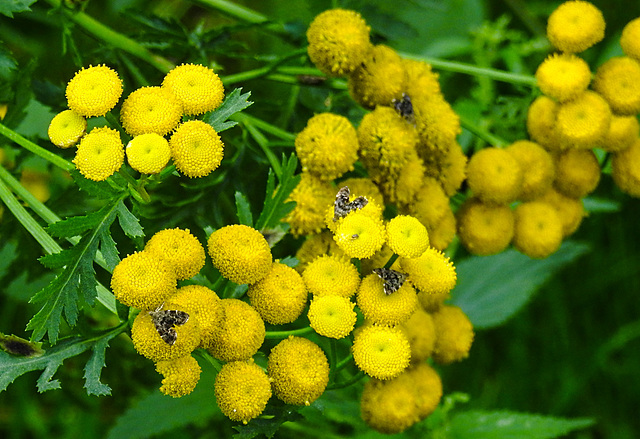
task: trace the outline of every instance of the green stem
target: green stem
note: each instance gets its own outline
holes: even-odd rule
[[[266,76],[272,71],[279,70],[284,67],[278,67],[283,63],[289,60],[306,54],[306,48],[302,48],[294,51],[276,59],[276,60],[264,66],[259,68],[221,77],[223,84],[228,87],[233,84],[250,80]]]
[[[144,184],[140,183],[131,176],[122,166],[118,172],[128,183],[130,189],[130,193],[137,199],[142,202],[146,204],[150,202],[151,200],[149,195],[144,187]]]
[[[271,134],[281,139],[291,141],[295,141],[296,135],[284,130],[279,128],[274,125],[268,123],[263,120],[250,115],[245,113],[236,113],[235,116],[239,115],[243,116],[237,121],[245,121],[250,123],[263,131]]]
[[[270,23],[268,18],[258,12],[243,6],[238,5],[232,2],[225,0],[193,0],[193,2],[209,8],[215,9],[225,14],[226,15],[248,23],[256,24],[267,23],[266,29],[275,33],[286,35],[287,33],[283,25],[278,23]]]
[[[329,341],[330,345],[330,373],[329,382],[334,383],[337,371],[337,350],[336,339],[331,338]]]
[[[314,331],[310,326],[294,330],[286,331],[267,331],[265,335],[265,339],[282,339],[286,338],[290,335],[294,335],[294,336],[307,334]]]
[[[58,167],[66,171],[71,171],[76,167],[71,163],[57,155],[47,150],[32,142],[0,123],[0,134],[16,143],[25,149],[43,158]]]
[[[489,144],[493,146],[499,147],[504,146],[508,144],[508,142],[499,137],[492,134],[483,128],[476,125],[463,115],[459,115],[461,124],[461,126],[465,128],[481,139],[485,141]]]
[[[275,155],[269,147],[269,143],[267,139],[245,114],[241,113],[236,113],[230,118],[242,124],[263,151],[275,173],[279,179],[282,174],[282,170],[280,164]]]
[[[353,358],[353,354],[349,354],[349,355],[340,361],[336,366],[336,371],[338,371],[342,369],[346,366],[351,363]]]
[[[4,167],[0,166],[0,179],[16,194],[41,218],[49,224],[59,221],[61,219],[55,213],[50,210],[14,178]]]
[[[335,390],[351,386],[352,385],[364,378],[365,376],[364,372],[360,371],[350,379],[342,383],[335,383],[334,385],[328,386],[327,386],[326,390]]]
[[[390,269],[391,267],[395,262],[398,259],[399,255],[397,254],[393,254],[387,262],[383,268]]]

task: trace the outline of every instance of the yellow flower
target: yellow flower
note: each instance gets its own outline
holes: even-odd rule
[[[511,208],[506,205],[494,205],[486,204],[475,198],[468,198],[457,212],[458,234],[461,242],[470,253],[477,255],[489,255],[499,253],[507,248],[511,241],[514,231],[514,217]]]
[[[422,61],[403,59],[402,61],[405,69],[406,81],[406,94],[410,97],[422,95],[430,96],[435,95],[441,95],[441,89],[438,80],[438,74],[433,71],[430,65]]]
[[[329,378],[329,365],[325,354],[319,346],[305,338],[290,336],[276,345],[272,350],[268,358],[267,372],[272,381],[273,390],[276,396],[285,403],[295,405],[309,405],[322,395],[327,385]]]
[[[390,434],[400,433],[420,421],[417,409],[417,394],[412,385],[412,381],[403,374],[393,380],[383,381],[372,379],[365,383],[360,402],[361,417],[368,426],[381,433]]]
[[[600,10],[590,3],[585,1],[567,1],[554,10],[548,19],[547,28],[547,36],[554,47],[563,52],[574,53],[582,52],[600,41],[604,38],[605,23],[604,18]]]
[[[191,178],[206,176],[218,168],[223,157],[224,146],[218,134],[212,126],[200,120],[192,120],[180,124],[172,135],[169,142],[172,157],[178,171],[186,175]]]
[[[592,148],[602,140],[606,134],[608,130],[612,114],[609,106],[605,100],[597,93],[588,90],[578,97],[573,100],[560,105],[558,110],[556,122],[556,130],[559,140],[566,146],[580,148]]]
[[[148,133],[134,137],[127,145],[125,149],[126,154],[129,165],[135,170],[144,174],[157,174],[166,166],[171,157],[171,152],[168,141],[163,137],[156,133]]]
[[[347,186],[350,190],[351,196],[354,198],[361,195],[366,197],[368,201],[372,202],[378,206],[384,206],[384,198],[377,185],[369,178],[361,177],[362,178],[353,177],[342,181],[338,185],[341,187]]]
[[[620,40],[620,44],[624,53],[630,57],[640,61],[640,17],[631,20],[624,28]]]
[[[124,161],[124,150],[118,131],[105,127],[95,128],[89,133],[83,137],[78,146],[73,162],[82,175],[89,179],[96,181],[103,181],[120,169]]]
[[[405,373],[410,379],[414,390],[416,394],[416,399],[417,408],[420,419],[424,419],[434,412],[443,394],[442,382],[437,372],[427,364],[423,362],[410,366]]]
[[[445,294],[452,290],[456,283],[457,278],[455,268],[452,262],[441,252],[435,249],[429,248],[419,258],[400,258],[400,267],[409,275],[409,280],[420,290],[426,293],[433,294]]]
[[[308,313],[310,324],[314,331],[320,335],[331,338],[338,339],[344,338],[353,331],[357,318],[354,308],[355,304],[346,297],[334,295],[323,295],[315,297],[311,302]]]
[[[215,333],[221,325],[225,317],[222,302],[214,291],[204,286],[196,285],[188,285],[178,289],[175,293],[167,298],[164,307],[166,309],[181,309],[197,319],[201,330],[201,340],[200,347],[209,348],[212,342]]]
[[[515,142],[504,149],[508,152],[515,158],[523,172],[522,188],[519,199],[523,201],[527,201],[538,197],[549,189],[555,176],[555,170],[553,160],[550,154],[539,145],[533,142],[525,140],[521,140]]]
[[[467,181],[471,190],[475,196],[487,203],[501,204],[511,202],[517,199],[522,189],[523,173],[517,160],[504,149],[489,147],[476,152],[469,161],[467,169]]]
[[[401,57],[390,47],[383,45],[375,45],[368,53],[364,59],[349,76],[348,86],[350,94],[354,100],[364,107],[372,110],[377,106],[390,106],[394,99],[402,99],[405,79],[405,72]]]
[[[376,221],[381,221],[384,208],[384,204],[378,203],[375,198],[367,198],[367,192],[358,192],[350,190],[349,203],[353,202],[357,198],[364,196],[367,200],[367,204],[361,208],[355,209],[355,211],[371,218]],[[336,221],[334,221],[335,215],[335,204],[333,203],[325,209],[324,221],[326,226],[332,233],[336,233],[339,226],[348,215],[340,218]],[[335,203],[335,198],[333,200]]]
[[[421,95],[413,95],[412,102],[416,126],[421,142],[421,147],[428,152],[434,152],[445,153],[450,146],[455,143],[457,135],[461,133],[459,116],[454,111],[442,95],[433,95],[429,96]]]
[[[430,229],[428,228],[430,240],[430,246],[437,250],[444,251],[453,241],[456,235],[456,219],[453,212],[449,207],[443,217],[435,227]]]
[[[602,142],[601,147],[608,152],[616,152],[621,151],[629,147],[640,135],[640,125],[636,115],[628,116],[621,116],[613,115],[610,124],[609,129]]]
[[[324,73],[335,76],[340,76],[350,73],[362,62],[370,47],[369,36],[369,28],[363,18],[355,11],[340,9],[334,9],[325,11],[314,18],[307,31],[306,35],[309,43],[308,52],[311,61]]]
[[[327,207],[333,204],[335,196],[335,190],[330,183],[320,179],[308,172],[302,172],[300,181],[290,195],[288,201],[293,201],[297,203],[292,211],[285,217],[284,221],[290,224],[292,235],[297,236],[320,232],[324,226],[324,213]]]
[[[132,136],[149,133],[156,133],[160,135],[164,135],[172,131],[179,124],[182,113],[181,105],[174,95],[168,89],[156,86],[151,87],[142,87],[132,92],[125,100],[122,105],[120,116],[123,128]]]
[[[411,352],[409,342],[401,329],[393,327],[373,325],[365,325],[355,333],[352,349],[354,360],[358,368],[370,376],[382,380],[387,380],[395,378],[409,366]]]
[[[390,220],[386,227],[387,237],[387,243],[393,252],[401,256],[410,258],[420,256],[429,246],[429,239],[426,227],[416,218],[408,215],[399,215]]]
[[[532,201],[519,204],[514,211],[515,221],[513,244],[516,249],[529,257],[538,259],[545,258],[557,251],[561,244],[563,235],[563,226],[558,214],[552,206],[546,203],[538,201]]]
[[[85,117],[102,116],[115,107],[122,93],[123,88],[122,83],[116,71],[104,65],[85,67],[77,72],[69,82],[66,89],[66,96],[69,108],[78,114]]]
[[[366,276],[362,281],[357,293],[356,301],[362,313],[367,321],[378,324],[393,326],[402,323],[410,318],[411,314],[418,308],[418,301],[416,293],[414,289],[409,282],[404,282],[398,290],[390,294],[386,294],[383,287],[383,280],[375,273]]]
[[[126,305],[146,310],[156,310],[176,289],[177,281],[173,270],[168,263],[154,255],[146,252],[137,252],[126,257],[114,269],[111,281],[111,288],[117,300]]]
[[[202,65],[185,64],[176,67],[167,74],[163,80],[162,86],[170,90],[176,97],[181,104],[183,113],[189,115],[196,115],[214,110],[221,104],[224,97],[224,90],[222,82],[216,73],[211,69]]]
[[[333,234],[327,230],[326,230],[319,234],[308,236],[296,253],[296,257],[300,263],[296,266],[296,270],[302,274],[310,263],[318,257],[325,255],[336,256],[342,259],[348,259],[342,250],[339,249],[333,238]]]
[[[233,421],[240,421],[246,424],[252,419],[256,418],[263,412],[272,393],[269,379],[261,367],[252,360],[245,361],[235,361],[223,365],[215,380],[215,389],[216,401],[222,413]]]
[[[551,205],[557,212],[562,224],[563,237],[567,237],[576,231],[586,214],[581,199],[573,198],[568,197],[554,188],[551,189],[536,201],[542,201]]]
[[[384,267],[386,264],[394,254],[392,250],[385,244],[382,248],[371,257],[366,259],[361,259],[361,265],[360,272],[365,273],[370,273],[377,268]],[[400,272],[399,264],[397,260],[389,268]]]
[[[467,316],[459,307],[447,305],[443,305],[432,316],[436,331],[436,340],[433,355],[435,361],[441,364],[449,364],[467,358],[474,338],[473,326]]]
[[[264,342],[265,332],[264,323],[257,311],[247,303],[236,299],[221,299],[221,303],[224,317],[217,331],[215,331],[208,350],[217,359],[228,362],[248,359],[253,356]]]
[[[562,102],[573,99],[586,90],[591,80],[591,72],[587,63],[576,55],[570,54],[552,54],[540,64],[536,72],[537,85],[544,94]]]
[[[453,142],[444,154],[432,156],[425,159],[425,171],[426,175],[433,177],[440,183],[446,195],[450,197],[456,194],[466,177],[467,157],[458,142]]]
[[[433,351],[435,344],[436,337],[435,328],[431,315],[419,307],[401,327],[405,334],[409,342],[411,349],[411,360],[413,364],[420,363],[429,358]]]
[[[50,181],[51,175],[47,172],[42,172],[33,168],[23,167],[20,178],[20,184],[26,189],[39,201],[43,203],[49,199],[51,194],[50,185]]]
[[[301,276],[292,267],[276,262],[266,276],[256,283],[250,286],[247,293],[252,305],[266,322],[276,325],[294,322],[301,315],[307,302],[307,289]]]
[[[403,207],[408,205],[415,201],[416,195],[421,187],[425,176],[425,167],[422,160],[418,156],[416,151],[412,151],[409,158],[402,168],[394,172],[388,172],[382,171],[382,176],[377,178],[380,182],[381,189],[389,201]]]
[[[245,225],[230,225],[214,231],[208,239],[208,251],[214,265],[224,277],[238,284],[252,284],[262,279],[270,271],[272,264],[272,257],[270,248],[264,236],[257,230]]]
[[[594,153],[589,150],[577,150],[571,149],[555,157],[556,174],[556,178],[554,182],[555,187],[562,193],[571,198],[582,198],[594,191],[598,184],[600,179],[600,167],[597,159]]]
[[[334,238],[339,247],[350,257],[355,258],[367,258],[373,256],[382,246],[385,242],[385,231],[382,221],[373,218],[359,211],[353,211],[341,220],[336,229]]]
[[[636,198],[640,198],[640,140],[636,140],[631,146],[624,150],[613,154],[612,167],[612,177],[617,186],[624,192]]]
[[[309,171],[323,180],[333,180],[346,172],[354,169],[353,165],[357,159],[358,143],[356,131],[346,117],[330,113],[320,113],[309,119],[305,128],[296,136],[295,143],[296,152],[300,160],[303,171]]]
[[[309,291],[315,295],[321,296],[326,295],[334,295],[348,298],[354,295],[360,282],[360,278],[357,269],[350,261],[339,256],[322,255],[310,263],[309,263],[302,275],[304,281]]]
[[[640,112],[640,62],[630,57],[613,57],[608,60],[599,67],[594,78],[593,88],[604,97],[610,106],[613,112],[620,115],[635,115]]]
[[[195,389],[200,377],[201,369],[197,361],[189,354],[173,360],[167,360],[156,362],[156,371],[164,376],[160,390],[163,394],[171,396],[175,398],[184,396],[191,393]]]
[[[555,130],[555,123],[558,110],[559,104],[547,96],[539,96],[533,101],[529,107],[527,115],[527,130],[532,140],[538,143],[548,150],[559,150],[561,146],[557,138],[557,134]]]
[[[201,331],[196,316],[190,316],[186,323],[182,325],[178,325],[174,327],[177,335],[176,341],[172,344],[168,344],[161,338],[149,312],[143,310],[135,318],[131,328],[131,336],[134,347],[139,354],[155,362],[162,361],[173,360],[188,355],[197,348],[200,343]]]
[[[434,178],[425,176],[423,180],[423,184],[417,194],[414,202],[410,204],[409,209],[412,214],[423,224],[428,228],[434,228],[444,217],[446,213],[450,210],[449,203],[449,199],[439,183]]]
[[[448,292],[432,294],[428,292],[422,291],[418,291],[418,299],[421,306],[424,310],[430,313],[437,311],[443,304],[443,303],[450,298],[450,293]]]
[[[56,115],[51,121],[48,130],[48,135],[52,143],[61,148],[68,148],[76,144],[85,133],[87,126],[87,122],[85,118],[72,110],[64,110]]]
[[[175,271],[177,279],[181,280],[188,279],[197,274],[204,265],[205,261],[205,253],[202,245],[195,236],[192,235],[188,229],[184,230],[176,228],[162,230],[153,235],[147,243],[145,247],[145,252],[153,254],[158,258],[164,259]]]

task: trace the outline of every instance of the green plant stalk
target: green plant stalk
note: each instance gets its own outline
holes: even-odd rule
[[[25,149],[43,158],[58,167],[66,171],[70,171],[76,168],[72,163],[49,151],[30,141],[4,125],[0,123],[0,134],[19,145]]]
[[[233,116],[240,116],[237,121],[248,122],[263,131],[273,135],[281,139],[291,141],[295,141],[296,135],[275,126],[263,120],[245,113],[237,113]]]
[[[226,15],[248,23],[259,24],[268,23],[265,28],[274,33],[286,35],[287,33],[283,25],[278,23],[271,23],[267,17],[251,9],[226,0],[193,0],[193,2],[209,8],[218,10]]]
[[[282,170],[280,164],[275,155],[268,146],[268,140],[256,126],[252,122],[247,116],[241,113],[236,113],[230,118],[242,124],[247,130],[251,136],[258,144],[265,154],[277,177],[280,178],[282,174]]]
[[[485,141],[489,144],[493,146],[500,147],[505,146],[509,143],[501,138],[490,133],[484,129],[476,125],[463,115],[459,115],[460,119],[461,126],[468,130],[475,135]]]
[[[399,255],[394,253],[389,259],[385,265],[384,264],[384,268],[388,269],[392,268],[391,267],[395,262],[398,259]]]
[[[306,48],[299,49],[280,57],[274,61],[262,67],[235,74],[224,76],[220,78],[224,85],[228,87],[229,86],[236,83],[263,77],[274,71],[280,71],[281,69],[285,69],[288,67],[279,67],[279,65],[289,60],[306,54]],[[314,70],[314,73],[323,74],[317,70]]]
[[[265,335],[265,339],[282,339],[286,338],[290,335],[294,335],[294,336],[307,334],[314,330],[309,326],[302,328],[293,330],[285,331],[267,331]]]
[[[337,350],[336,339],[332,338],[329,340],[330,346],[330,371],[329,382],[335,382],[335,379],[337,371]]]
[[[358,373],[348,380],[342,383],[335,383],[334,385],[328,386],[327,386],[326,390],[335,390],[348,387],[354,384],[364,378],[365,376],[364,372],[360,371]]]

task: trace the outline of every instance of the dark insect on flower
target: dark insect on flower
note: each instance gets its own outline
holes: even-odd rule
[[[360,209],[366,206],[368,202],[367,198],[363,196],[359,196],[351,202],[349,202],[350,192],[349,188],[345,186],[338,191],[334,205],[334,216],[333,220],[334,222],[341,218],[345,216],[352,211]]]
[[[385,268],[377,268],[372,270],[376,274],[383,280],[384,284],[384,292],[388,295],[399,290],[407,279],[407,275],[403,273],[391,269]]]
[[[415,120],[413,106],[410,97],[406,94],[404,92],[401,99],[393,99],[392,103],[393,103],[394,108],[408,123],[414,124]]]
[[[172,345],[174,344],[177,338],[177,333],[174,326],[180,326],[185,324],[189,318],[189,314],[183,311],[175,310],[161,310],[162,306],[154,311],[148,311],[151,317],[157,331],[160,336],[167,344]]]

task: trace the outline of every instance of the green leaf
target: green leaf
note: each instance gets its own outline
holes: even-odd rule
[[[13,18],[13,13],[18,13],[32,10],[28,7],[38,0],[4,0],[0,2],[0,13],[10,18]]]
[[[0,78],[4,81],[8,81],[16,70],[18,66],[17,62],[10,52],[4,47],[0,45]]]
[[[108,180],[99,182],[90,180],[82,176],[78,170],[71,170],[70,174],[79,189],[85,192],[92,197],[97,199],[108,200],[112,199],[123,193],[125,189],[114,184]]]
[[[241,224],[253,227],[253,219],[252,214],[250,209],[250,205],[246,196],[237,190],[235,193],[235,199],[238,219]]]
[[[475,328],[484,329],[500,325],[516,314],[542,285],[563,267],[586,253],[590,248],[585,244],[566,241],[558,251],[545,259],[538,260],[530,258],[512,249],[493,256],[471,257],[457,264],[458,283],[452,294],[452,304],[460,307],[468,316]]]
[[[572,431],[589,427],[595,423],[593,419],[583,418],[569,419],[503,411],[490,412],[476,411],[471,411],[456,415],[451,419],[447,437],[455,439],[544,439],[560,437]]]
[[[241,95],[242,88],[236,88],[229,94],[227,96],[222,104],[215,111],[204,114],[203,121],[211,125],[218,133],[237,125],[238,122],[228,120],[232,115],[245,109],[254,103],[248,100],[251,94],[250,91]]]
[[[121,228],[128,237],[133,238],[140,237],[144,236],[144,232],[142,226],[141,226],[137,217],[131,213],[122,200],[120,200],[117,205],[117,209],[116,211]]]
[[[275,228],[280,222],[295,206],[295,202],[292,201],[286,202],[291,192],[297,185],[300,179],[300,175],[294,175],[297,165],[297,158],[295,154],[291,154],[288,159],[283,154],[282,163],[282,174],[277,188],[275,188],[275,178],[271,169],[269,170],[265,200],[262,211],[256,223],[256,229],[261,230],[271,228]]]
[[[621,208],[620,202],[603,198],[589,196],[582,199],[582,201],[585,211],[591,213],[612,213],[619,212]]]
[[[112,394],[109,386],[100,382],[100,377],[102,369],[106,365],[105,360],[105,356],[109,341],[117,335],[117,332],[113,332],[99,339],[91,346],[92,354],[84,369],[85,371],[84,376],[85,382],[84,386],[89,395],[103,396]]]
[[[233,435],[233,439],[251,439],[263,435],[270,439],[274,437],[277,431],[284,422],[297,422],[303,420],[303,416],[298,413],[299,407],[284,405],[285,406],[268,407],[262,415],[267,415],[263,418],[257,418],[252,420],[246,425],[237,425],[232,427],[239,432]]]

